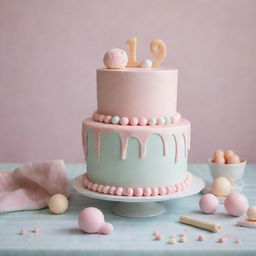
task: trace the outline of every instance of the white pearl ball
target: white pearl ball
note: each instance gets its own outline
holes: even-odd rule
[[[65,212],[68,208],[69,203],[67,197],[62,194],[55,194],[49,199],[48,204],[50,212],[54,213],[55,214],[61,214]]]
[[[152,66],[152,61],[148,59],[144,60],[141,62],[141,67],[146,68],[151,68]]]

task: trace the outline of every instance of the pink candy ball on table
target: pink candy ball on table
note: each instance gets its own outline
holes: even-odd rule
[[[202,196],[199,202],[199,204],[200,208],[203,213],[210,214],[214,213],[217,209],[219,205],[218,199],[212,194],[206,194]]]
[[[225,200],[224,202],[224,206],[227,211],[230,215],[239,217],[245,213],[246,213],[247,209],[248,209],[249,205],[248,201],[246,197],[240,193],[236,192],[232,192],[234,193],[229,194]]]
[[[104,57],[103,61],[106,67],[112,69],[116,69],[125,68],[128,62],[128,58],[126,53],[124,50],[116,48],[117,49],[112,49],[107,51]]]
[[[104,216],[102,212],[98,209],[93,207],[88,207],[81,211],[78,218],[78,222],[79,226],[84,232],[89,233],[97,233],[108,234],[112,233],[113,229],[113,227],[111,223],[106,223],[104,220]]]

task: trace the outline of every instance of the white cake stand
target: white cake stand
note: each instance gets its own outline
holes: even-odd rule
[[[205,186],[205,182],[199,177],[193,176],[188,190],[168,195],[163,196],[137,197],[132,197],[111,195],[95,192],[89,190],[82,185],[82,175],[73,180],[73,186],[76,191],[81,194],[91,198],[117,202],[112,209],[112,212],[117,215],[127,217],[150,217],[157,216],[162,214],[166,211],[165,207],[161,204],[155,202],[170,200],[184,197],[199,193]]]

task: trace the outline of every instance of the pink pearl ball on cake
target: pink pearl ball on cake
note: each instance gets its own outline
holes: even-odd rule
[[[104,64],[107,68],[114,69],[116,69],[125,68],[128,62],[128,58],[126,53],[124,50],[116,48],[117,49],[112,49],[107,51],[105,55],[103,60]]]
[[[222,156],[218,156],[214,158],[213,162],[217,164],[225,164],[225,158]]]
[[[115,186],[111,186],[109,190],[109,194],[112,195],[114,195],[116,191],[116,187]]]
[[[113,229],[113,228],[112,224],[108,223],[105,223],[103,214],[99,209],[92,207],[88,207],[81,211],[78,218],[78,222],[79,226],[84,232],[89,233],[97,233],[108,234],[112,233]]]
[[[143,117],[139,119],[139,125],[143,126],[147,125],[148,120],[146,119],[148,118]]]
[[[133,191],[134,193],[133,188],[127,188],[125,191],[125,195],[128,196],[133,196]]]
[[[105,118],[105,115],[104,114],[100,114],[98,120],[99,122],[103,122]]]
[[[139,187],[138,187],[134,189],[134,195],[137,197],[141,197],[143,194],[143,189]]]
[[[240,216],[244,214],[248,210],[249,204],[247,199],[243,194],[236,192],[232,192],[234,193],[229,194],[225,200],[224,202],[224,206],[227,211],[230,215],[239,217]]]
[[[110,186],[109,185],[105,185],[103,188],[103,193],[106,194],[109,192]]]
[[[152,190],[152,196],[157,196],[159,192],[158,189],[159,188],[153,187]]]
[[[199,206],[202,212],[208,214],[210,214],[214,213],[217,209],[219,205],[218,199],[212,194],[206,194],[202,196],[199,202]]]
[[[147,187],[143,189],[145,190],[143,192],[144,196],[151,196],[152,190],[151,192],[151,188]]]
[[[106,115],[104,119],[104,123],[110,123],[112,118],[110,115]]]
[[[126,117],[122,117],[120,120],[120,124],[123,125],[127,125],[129,123],[129,119]]]
[[[134,126],[138,125],[138,119],[136,117],[132,117],[131,119],[130,117],[130,125]]]
[[[102,193],[104,187],[101,183],[99,186],[98,184],[97,192]]]
[[[161,195],[166,195],[167,191],[165,187],[163,186],[158,188],[160,196]]]
[[[99,119],[99,114],[96,112],[94,112],[93,116],[93,120],[96,121],[100,120]]]
[[[227,158],[227,164],[239,164],[240,163],[240,159],[239,156],[235,155],[231,155],[231,156]]]
[[[116,195],[118,196],[122,196],[124,189],[122,187],[118,187],[115,192]]]

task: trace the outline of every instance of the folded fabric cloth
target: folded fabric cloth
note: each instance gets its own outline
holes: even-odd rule
[[[62,160],[53,160],[55,161],[43,162],[35,162],[23,164],[22,166],[11,171],[0,171],[0,212],[24,210],[33,210],[43,208],[47,206],[50,196],[59,193],[63,194],[67,196],[68,192],[68,183],[67,174],[64,161]]]

